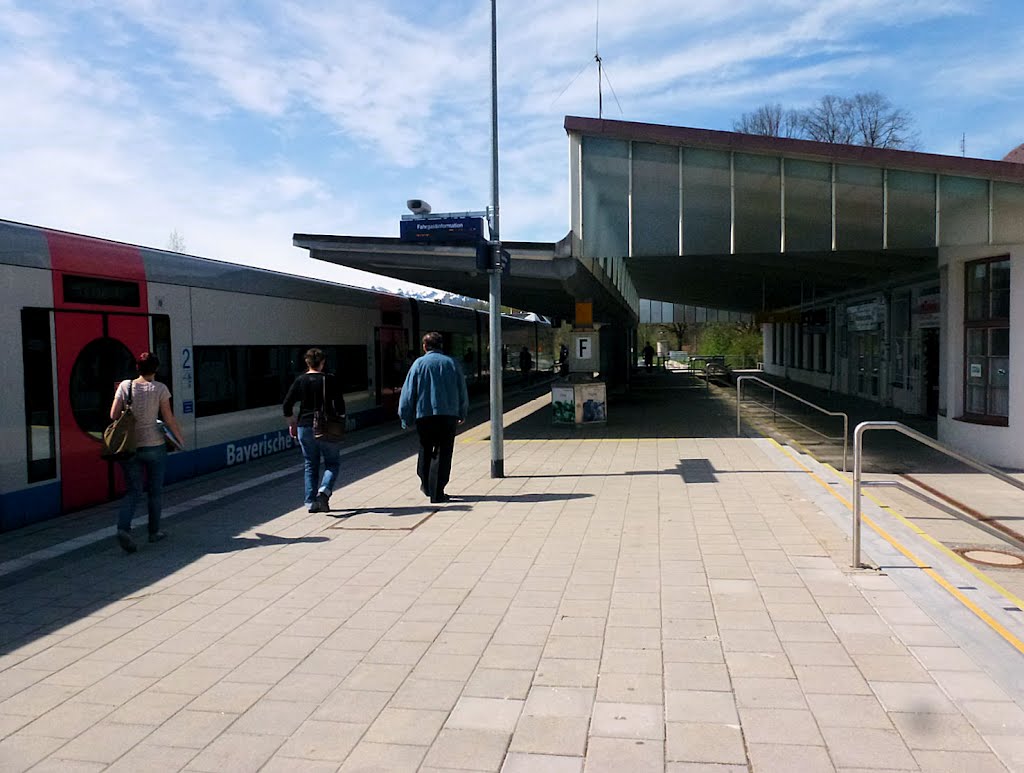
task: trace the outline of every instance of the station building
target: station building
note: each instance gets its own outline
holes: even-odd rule
[[[503,302],[571,321],[573,302],[591,301],[602,338],[602,368],[611,384],[627,384],[637,345],[634,332],[644,303],[676,304],[750,315],[763,324],[765,368],[769,373],[937,419],[939,440],[991,464],[1024,469],[1024,287],[1024,146],[996,161],[620,121],[567,117],[570,189],[569,234],[557,243],[509,243],[513,266],[503,285]],[[462,246],[403,244],[397,239],[296,234],[293,242],[318,258],[482,298],[488,293],[486,276],[473,271],[473,249]]]

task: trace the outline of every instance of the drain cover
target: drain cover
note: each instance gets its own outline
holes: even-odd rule
[[[1016,555],[999,551],[980,549],[963,550],[962,555],[969,560],[979,563],[995,566],[1006,567],[1019,567],[1024,566],[1024,559]]]

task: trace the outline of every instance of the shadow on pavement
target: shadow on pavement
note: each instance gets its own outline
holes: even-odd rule
[[[526,493],[513,495],[483,495],[479,496],[467,495],[451,496],[451,502],[511,502],[536,503],[575,500],[594,497],[594,494],[580,493],[555,494],[551,493]]]
[[[377,514],[392,517],[400,517],[433,513],[444,506],[436,503],[428,505],[404,507],[390,507],[382,505],[372,507],[334,508],[331,512],[323,514],[329,517],[337,519],[348,519],[357,515],[370,514]],[[469,507],[449,507],[443,507],[447,511],[468,511]],[[454,502],[462,498],[452,497],[450,501]]]
[[[227,546],[211,549],[207,553],[220,554],[261,547],[288,545],[303,543],[320,543],[329,541],[329,537],[313,537],[287,538],[269,534],[256,533],[255,537],[234,537]]]

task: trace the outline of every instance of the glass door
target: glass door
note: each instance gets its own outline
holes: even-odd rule
[[[879,393],[879,372],[880,340],[877,332],[859,332],[851,334],[851,350],[853,354],[853,379],[852,390],[856,395],[877,400]]]

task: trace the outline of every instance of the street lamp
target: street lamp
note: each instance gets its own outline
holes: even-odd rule
[[[488,272],[489,278],[490,403],[491,417],[490,445],[491,455],[491,478],[504,478],[503,451],[503,377],[501,353],[502,342],[501,329],[501,246],[499,234],[499,190],[497,92],[497,43],[496,0],[491,0],[492,148],[492,197],[489,228],[493,257]]]

